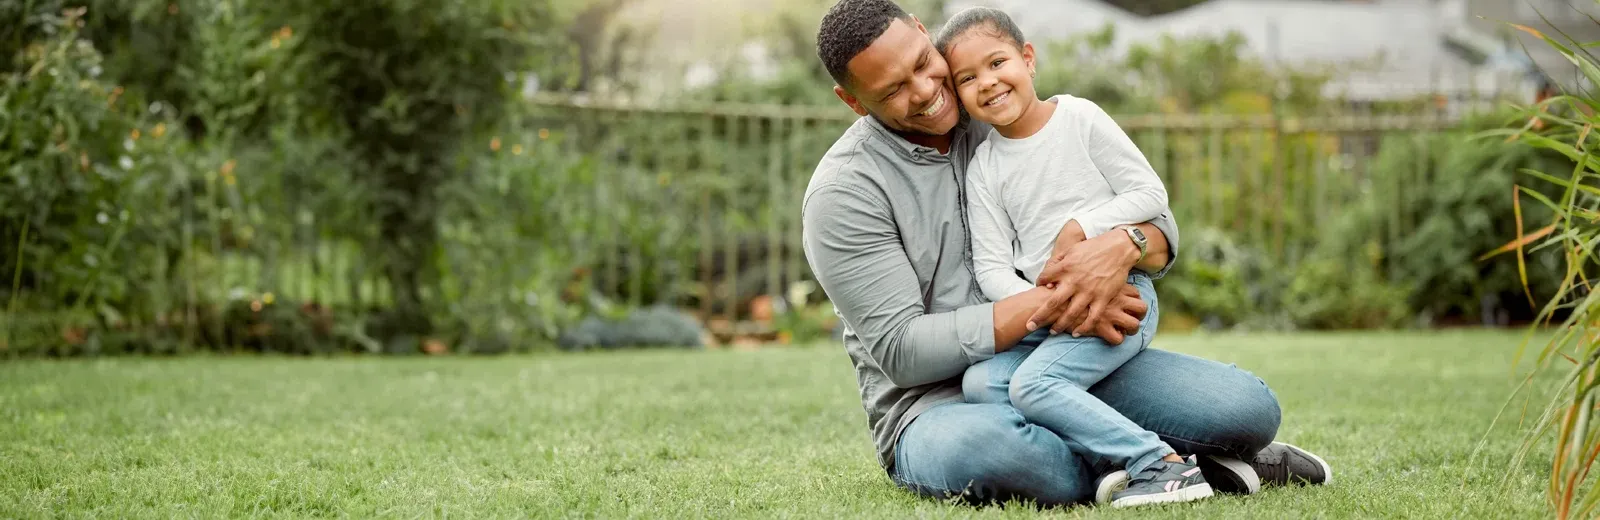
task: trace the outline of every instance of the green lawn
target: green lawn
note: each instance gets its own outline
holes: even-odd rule
[[[838,347],[821,346],[754,351],[649,351],[494,358],[334,359],[243,358],[123,359],[0,363],[0,517],[348,516],[821,517],[1035,516],[1028,507],[976,509],[919,499],[892,486],[875,464],[849,361]],[[1234,362],[1264,377],[1279,393],[1286,417],[1279,438],[1321,453],[1337,470],[1335,486],[1270,490],[1261,494],[1129,512],[1078,508],[1048,512],[1053,515],[1243,518],[1362,517],[1528,517],[1545,513],[1539,476],[1547,458],[1541,453],[1515,473],[1508,489],[1498,486],[1517,435],[1506,428],[1489,435],[1485,459],[1471,460],[1474,446],[1511,389],[1507,366],[1520,335],[1489,332],[1410,332],[1394,334],[1164,336],[1157,347]]]

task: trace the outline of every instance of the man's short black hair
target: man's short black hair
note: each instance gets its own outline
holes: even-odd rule
[[[943,54],[948,54],[950,46],[963,35],[972,30],[985,30],[988,35],[1008,40],[1020,50],[1025,42],[1022,32],[1008,15],[999,9],[979,6],[963,10],[955,15],[941,28],[935,41],[936,48]]]
[[[817,37],[817,53],[824,66],[837,85],[848,88],[849,75],[847,64],[868,47],[885,32],[892,22],[897,19],[911,22],[912,16],[891,0],[838,0],[822,18]]]

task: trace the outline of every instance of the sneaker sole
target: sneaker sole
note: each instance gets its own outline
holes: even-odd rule
[[[1277,442],[1274,444],[1280,444],[1294,452],[1311,459],[1317,463],[1321,468],[1323,472],[1324,478],[1321,483],[1297,482],[1303,484],[1324,485],[1328,485],[1332,484],[1334,479],[1332,470],[1330,465],[1320,457],[1308,451],[1287,443]]]
[[[1199,465],[1203,470],[1206,480],[1210,483],[1216,483],[1216,492],[1251,495],[1259,492],[1261,485],[1261,480],[1254,468],[1244,461],[1232,457],[1214,456],[1199,457]]]
[[[1111,502],[1112,508],[1119,508],[1157,504],[1189,502],[1214,496],[1214,492],[1209,483],[1202,483],[1196,485],[1169,492],[1129,497]]]
[[[1103,505],[1111,502],[1113,494],[1126,488],[1129,479],[1126,470],[1117,470],[1100,479],[1097,485],[1097,489],[1095,495],[1095,503]]]

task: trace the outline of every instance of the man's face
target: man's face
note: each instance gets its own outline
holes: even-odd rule
[[[950,133],[959,119],[958,101],[949,81],[949,69],[944,59],[935,49],[924,26],[920,22],[910,23],[896,19],[877,40],[848,63],[847,68],[853,81],[850,89],[835,88],[836,94],[860,115],[871,114],[891,128],[902,132],[937,136]]]

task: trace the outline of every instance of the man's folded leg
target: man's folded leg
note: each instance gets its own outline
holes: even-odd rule
[[[1090,502],[1095,493],[1095,477],[1088,472],[1085,462],[1070,450],[1060,436],[1043,427],[1027,423],[1015,408],[1004,404],[949,403],[926,410],[902,431],[896,449],[893,477],[897,484],[923,495],[941,499],[959,496],[972,503],[989,503],[1013,498],[1034,500],[1043,506]]]
[[[1156,433],[1181,454],[1226,455],[1246,459],[1269,445],[1274,439],[1281,421],[1281,412],[1276,396],[1260,378],[1235,366],[1183,354],[1159,350],[1152,347],[1136,355],[1088,391],[1139,425]]]
[[[1206,477],[1219,491],[1231,493],[1253,493],[1263,484],[1309,483],[1318,484],[1331,480],[1332,471],[1322,459],[1291,446],[1273,442],[1282,417],[1276,396],[1261,379],[1235,366],[1173,352],[1149,349],[1136,356],[1089,391],[1136,423],[1152,431],[1179,452],[1199,455]]]

